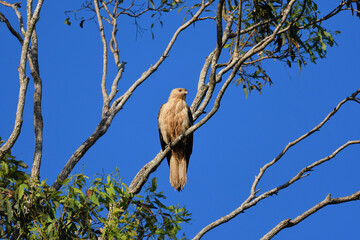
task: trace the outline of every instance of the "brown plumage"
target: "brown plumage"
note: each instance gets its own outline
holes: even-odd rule
[[[162,148],[163,149],[177,137],[185,132],[193,123],[192,114],[185,100],[188,91],[183,88],[172,89],[168,102],[161,106],[158,116],[158,124],[160,140]],[[190,134],[176,145],[169,153],[166,157],[170,168],[170,183],[176,190],[181,191],[186,183],[187,179],[186,175],[190,156],[192,152],[193,138],[193,134]]]

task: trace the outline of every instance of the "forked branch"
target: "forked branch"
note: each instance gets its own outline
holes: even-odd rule
[[[2,158],[7,152],[15,143],[20,133],[22,125],[23,119],[23,113],[25,102],[25,97],[27,90],[29,79],[26,75],[26,61],[28,56],[31,39],[36,24],[39,18],[40,11],[43,4],[43,0],[39,0],[34,11],[30,13],[30,10],[28,8],[28,13],[31,17],[27,19],[27,28],[25,36],[23,41],[19,67],[18,67],[20,86],[18,101],[15,121],[15,125],[12,132],[10,136],[4,144],[0,149],[0,158]]]
[[[294,219],[289,218],[282,221],[265,235],[260,239],[262,240],[267,240],[271,239],[277,234],[281,231],[287,228],[293,227],[321,209],[329,205],[339,204],[354,201],[360,200],[360,191],[348,196],[336,198],[332,198],[330,194],[329,193],[325,199],[306,211]]]
[[[251,189],[249,197],[236,209],[230,213],[211,223],[201,230],[192,240],[198,240],[205,234],[212,229],[224,223],[229,221],[241,213],[250,208],[254,206],[259,202],[264,199],[276,194],[281,190],[286,188],[290,186],[299,180],[309,175],[308,172],[313,170],[315,167],[320,165],[328,161],[333,158],[339,153],[343,150],[352,145],[356,144],[360,144],[360,140],[355,140],[353,141],[349,141],[337,149],[329,155],[321,159],[302,169],[301,171],[288,181],[281,185],[265,192],[257,197],[256,194],[260,191],[255,189],[257,185],[264,174],[266,169],[274,164],[285,154],[288,149],[289,145],[283,150],[281,154],[272,161],[262,167],[258,176],[256,176]],[[298,143],[306,137],[309,136],[326,123],[340,108],[345,102],[350,101],[358,101],[357,96],[360,92],[360,88],[350,96],[346,98],[337,105],[334,110],[329,113],[321,123],[304,135],[290,144],[292,146]],[[280,223],[284,224],[285,222]]]
[[[345,102],[356,100],[357,95],[360,93],[360,89],[356,91],[350,96],[341,101],[323,120],[322,122],[321,122],[311,130],[303,135],[297,139],[291,142],[283,149],[279,155],[275,157],[272,161],[266,164],[261,168],[259,173],[256,177],[251,189],[251,196],[255,197],[256,189],[259,182],[262,177],[268,168],[270,167],[280,160],[288,150],[308,137],[314,133],[320,130],[321,127],[327,122],[328,122],[333,115],[336,114],[343,104],[347,103]]]

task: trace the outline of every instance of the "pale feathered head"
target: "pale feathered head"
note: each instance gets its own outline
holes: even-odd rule
[[[180,99],[185,100],[186,96],[188,93],[188,91],[186,89],[182,88],[175,88],[177,89],[173,89],[170,94],[169,100],[172,99]]]

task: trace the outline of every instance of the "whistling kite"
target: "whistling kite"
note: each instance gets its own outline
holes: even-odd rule
[[[160,109],[158,116],[158,124],[160,140],[162,148],[163,149],[177,137],[185,132],[193,124],[193,120],[191,112],[185,100],[188,91],[183,88],[172,89],[167,103],[163,104]],[[192,133],[175,145],[166,157],[170,168],[170,183],[176,190],[181,191],[186,183],[187,179],[186,175],[190,156],[192,152],[193,139],[193,135]]]

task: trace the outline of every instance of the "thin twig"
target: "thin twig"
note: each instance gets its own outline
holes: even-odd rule
[[[32,222],[33,222],[41,237],[41,239],[47,240],[45,239],[47,239],[43,234],[41,230],[38,225],[37,225],[35,220],[32,220]]]

